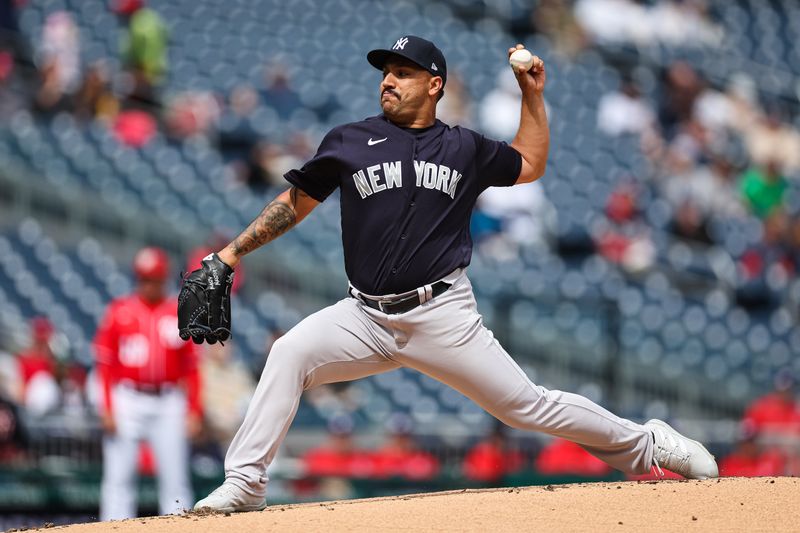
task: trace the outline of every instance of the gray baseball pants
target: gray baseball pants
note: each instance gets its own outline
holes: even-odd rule
[[[225,462],[225,480],[256,496],[266,495],[267,470],[294,419],[303,391],[324,384],[358,379],[403,367],[413,368],[456,389],[501,421],[512,427],[545,433],[573,441],[613,467],[628,473],[645,474],[652,466],[653,444],[651,433],[643,426],[621,418],[581,396],[534,385],[483,324],[466,272],[460,269],[444,279],[454,284],[446,292],[406,313],[391,315],[369,308],[355,298],[347,298],[304,319],[274,344],[243,422],[228,450]]]

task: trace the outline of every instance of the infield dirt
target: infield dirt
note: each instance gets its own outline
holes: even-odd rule
[[[272,506],[261,512],[226,515],[199,515],[191,513],[180,517],[159,517],[48,528],[69,533],[213,533],[252,533],[264,531],[321,532],[429,531],[508,532],[532,531],[557,532],[682,532],[800,532],[800,478],[728,478],[706,481],[680,481],[589,483],[518,488],[456,491],[370,499],[276,506]]]

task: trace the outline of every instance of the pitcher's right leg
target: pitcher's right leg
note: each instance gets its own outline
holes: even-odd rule
[[[355,300],[348,298],[307,317],[274,344],[243,422],[228,449],[225,462],[226,483],[208,497],[196,504],[195,508],[206,507],[223,510],[252,510],[263,507],[267,481],[266,469],[273,459],[293,420],[303,391],[321,384],[353,380],[398,368],[398,364],[384,357],[385,340],[392,338],[372,322],[359,310]]]

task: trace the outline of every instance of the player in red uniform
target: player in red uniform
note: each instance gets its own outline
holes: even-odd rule
[[[190,342],[181,341],[177,333],[177,300],[166,294],[166,282],[169,272],[169,261],[165,252],[157,248],[144,248],[135,255],[133,267],[138,283],[134,293],[111,302],[94,340],[100,386],[100,414],[105,435],[103,442],[104,457],[100,520],[129,518],[136,515],[136,474],[139,443],[147,440],[155,455],[159,490],[159,506],[161,514],[177,513],[191,506],[192,496],[188,473],[188,439],[198,432],[201,426],[201,411],[196,347]]]
[[[55,409],[61,401],[56,379],[57,369],[57,361],[50,345],[50,340],[54,333],[53,325],[45,317],[37,317],[31,320],[31,342],[29,347],[17,355],[18,368],[21,381],[17,400],[26,410],[29,415],[36,416],[43,415]]]
[[[525,458],[521,451],[511,447],[506,432],[505,426],[496,423],[488,437],[477,443],[466,453],[462,466],[462,473],[468,479],[482,483],[493,484],[499,483],[507,475],[519,472],[525,468],[526,464]]]
[[[793,436],[800,436],[800,405],[795,396],[795,391],[797,384],[795,376],[789,368],[784,368],[777,372],[773,380],[774,390],[770,393],[759,397],[748,406],[744,415],[745,423],[749,425],[757,432],[771,441],[780,441]]]
[[[740,428],[735,449],[719,462],[721,476],[755,477],[762,476],[780,476],[786,473],[786,462],[779,450],[774,448],[764,448],[759,440],[760,435],[756,426],[752,422],[744,421]]]

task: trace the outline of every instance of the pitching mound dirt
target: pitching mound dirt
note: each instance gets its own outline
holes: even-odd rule
[[[296,531],[300,532],[329,531],[436,531],[515,532],[526,531],[591,532],[604,531],[703,532],[800,531],[800,478],[780,478],[724,479],[708,481],[678,481],[595,483],[507,489],[471,490],[371,499],[269,507],[265,511],[227,515],[188,515],[180,517],[163,517],[69,526],[54,528],[71,533],[182,533],[252,533],[260,531]]]

